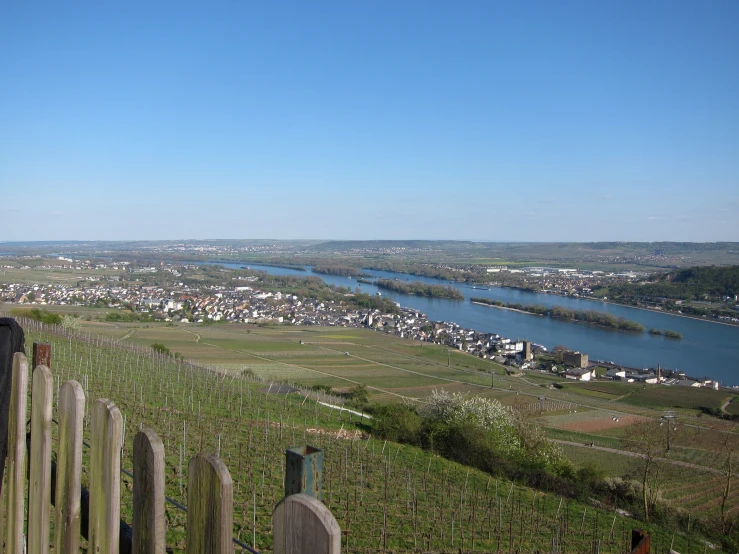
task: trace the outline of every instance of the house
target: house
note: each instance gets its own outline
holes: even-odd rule
[[[626,380],[626,371],[622,369],[617,368],[614,368],[607,370],[603,377],[607,379],[618,380]]]
[[[659,377],[654,373],[648,372],[650,373],[644,373],[633,376],[634,381],[649,384],[655,384],[659,383]]]
[[[568,379],[578,380],[583,381],[589,381],[595,377],[595,371],[588,368],[573,368],[565,371],[564,376]]]

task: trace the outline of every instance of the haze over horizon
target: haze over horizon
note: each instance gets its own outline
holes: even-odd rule
[[[149,240],[227,238],[443,239],[516,242],[591,241],[739,241],[739,3],[730,0],[623,2],[408,2],[235,3],[133,2],[117,5],[83,2],[72,5],[7,3],[0,8],[0,143],[1,241],[86,240]]]

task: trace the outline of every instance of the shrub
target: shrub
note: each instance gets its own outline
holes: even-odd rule
[[[373,406],[371,412],[373,416],[373,428],[374,432],[377,436],[391,441],[407,443],[417,445],[421,443],[421,432],[423,420],[413,408],[399,404],[392,404],[388,405],[377,405]]]
[[[346,396],[348,400],[348,404],[352,407],[360,409],[366,407],[369,402],[369,396],[368,391],[365,385],[360,384],[350,389]]]
[[[23,309],[14,309],[10,311],[12,317],[25,317],[45,324],[60,325],[62,322],[62,317],[58,314],[49,312],[49,311],[37,308],[29,310]]]
[[[151,346],[152,349],[159,354],[168,356],[172,355],[170,349],[163,344],[161,343],[153,343]]]

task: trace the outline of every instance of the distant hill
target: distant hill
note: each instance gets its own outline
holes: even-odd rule
[[[700,300],[706,298],[717,298],[739,294],[739,265],[721,267],[715,266],[692,267],[658,275],[652,277],[652,282],[642,283],[629,283],[609,286],[611,294],[658,298],[664,298],[684,300]]]
[[[399,248],[410,249],[443,249],[455,246],[462,246],[471,247],[477,244],[470,241],[451,241],[429,240],[357,240],[345,241],[336,240],[324,242],[313,246],[308,249],[317,252],[341,252],[360,249],[367,250],[395,249]]]

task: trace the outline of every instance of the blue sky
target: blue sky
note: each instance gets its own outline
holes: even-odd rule
[[[733,0],[669,1],[341,1],[331,2],[3,2],[0,13],[0,240],[247,238],[446,239],[554,241],[626,240],[739,241],[739,2]]]

